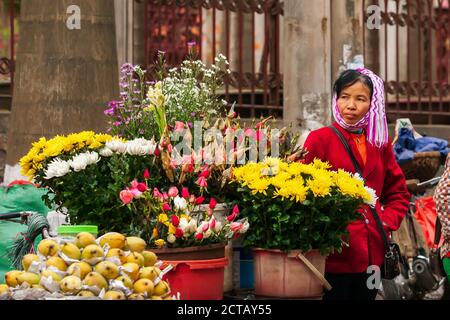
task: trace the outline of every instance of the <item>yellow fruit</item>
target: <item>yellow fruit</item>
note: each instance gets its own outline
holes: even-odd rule
[[[112,262],[108,261],[102,261],[95,266],[95,271],[101,274],[101,275],[107,279],[113,279],[117,278],[119,274],[119,270],[117,265]]]
[[[81,232],[77,234],[75,241],[75,245],[79,248],[84,248],[88,246],[89,245],[96,244],[95,238],[91,233],[85,232]]]
[[[61,271],[65,271],[67,270],[67,266],[65,262],[62,258],[53,256],[54,257],[50,257],[46,262],[46,266],[48,267],[52,266],[56,268]]]
[[[32,288],[36,289],[40,289],[45,290],[45,288],[38,284],[34,284],[36,285],[32,285]]]
[[[133,287],[133,281],[127,276],[120,276],[116,278],[115,281],[119,281],[119,282],[123,283],[124,286],[130,289],[134,288]]]
[[[144,258],[141,253],[135,252],[133,252],[126,257],[128,263],[135,263],[142,267],[144,266]]]
[[[106,300],[126,300],[126,298],[123,292],[119,291],[117,291],[111,290],[106,292],[103,299]]]
[[[37,261],[35,262],[40,262],[40,261],[39,257],[35,254],[28,254],[23,257],[22,262],[23,269],[26,271],[28,271],[29,268],[32,263],[32,262]]]
[[[5,280],[6,284],[10,287],[15,287],[19,285],[18,279],[17,279],[19,275],[23,273],[23,272],[16,270],[12,271],[10,271],[5,274]]]
[[[152,300],[164,300],[159,296],[153,296],[149,299]]]
[[[128,300],[145,300],[145,298],[143,294],[140,294],[135,293],[131,294],[128,298]]]
[[[163,296],[169,293],[170,292],[170,288],[167,282],[163,281],[160,281],[154,288],[153,295],[156,296]]]
[[[39,243],[38,248],[39,253],[40,253],[44,256],[55,256],[59,250],[60,248],[59,244],[55,241],[51,239],[44,239]]]
[[[153,281],[160,275],[161,271],[159,268],[155,267],[145,267],[140,270],[139,278],[144,279],[144,278]]]
[[[64,245],[63,243],[61,250],[68,258],[76,260],[79,260],[81,256],[81,252],[79,248],[75,245],[71,243],[65,243]]]
[[[148,296],[151,296],[153,292],[154,288],[154,285],[152,281],[148,279],[140,279],[135,282],[133,287],[135,293],[143,293],[141,294],[147,293]]]
[[[139,253],[144,251],[146,247],[147,246],[145,241],[142,239],[138,237],[127,237],[126,240],[126,248],[130,251],[135,252],[139,252]]]
[[[18,284],[20,285],[23,283],[27,283],[31,286],[37,284],[39,284],[40,280],[40,276],[34,273],[28,272],[24,272],[17,276]]]
[[[89,272],[91,273],[87,274],[82,283],[88,286],[93,286],[97,287],[101,289],[103,288],[106,289],[108,288],[108,284],[106,280],[102,275],[97,272]]]
[[[127,262],[127,258],[125,255],[124,251],[120,249],[116,248],[109,250],[106,256],[107,258],[118,257],[121,263],[124,264]]]
[[[54,281],[59,283],[62,279],[62,277],[58,274],[52,271],[48,270],[43,270],[41,274],[41,277],[52,278]]]
[[[75,276],[67,276],[61,280],[60,285],[61,290],[65,293],[74,294],[78,293],[81,289],[82,284],[81,279]]]
[[[154,266],[154,265],[157,261],[157,257],[155,253],[150,251],[145,250],[145,251],[142,252],[142,254],[144,258],[144,265],[145,267]]]
[[[80,291],[77,295],[77,296],[84,297],[95,297],[94,293],[91,293],[93,292],[86,290],[82,290],[84,291]]]
[[[10,290],[8,286],[9,285],[4,284],[0,284],[0,296],[7,295],[9,296],[10,292]]]
[[[115,232],[110,232],[103,235],[100,239],[100,244],[102,247],[106,244],[108,244],[110,248],[114,248],[121,249],[125,246],[126,239],[125,236],[119,233]]]
[[[82,252],[82,259],[85,260],[89,260],[95,258],[102,258],[104,254],[104,252],[102,248],[100,246],[96,245],[87,245]]]
[[[87,263],[83,261],[82,261],[80,262],[79,262],[71,264],[67,270],[67,272],[69,275],[73,275],[79,277],[80,279],[84,279],[86,275],[92,271],[92,267]]]
[[[165,300],[173,300],[173,297],[169,295],[170,296],[168,296],[162,299]]]
[[[134,281],[139,278],[139,272],[140,266],[135,263],[127,263],[122,266],[123,268],[123,272],[126,274]]]

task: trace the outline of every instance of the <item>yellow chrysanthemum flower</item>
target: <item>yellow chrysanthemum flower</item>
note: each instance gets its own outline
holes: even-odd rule
[[[154,244],[158,247],[163,247],[165,244],[165,240],[163,239],[158,239],[154,241]]]

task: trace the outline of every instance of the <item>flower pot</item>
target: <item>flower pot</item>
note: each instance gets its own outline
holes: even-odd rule
[[[269,250],[256,248],[258,249],[253,249],[255,295],[269,297],[292,298],[315,298],[322,297],[323,293],[323,285],[316,275],[297,257],[299,251],[293,251],[286,253],[279,250]],[[318,250],[313,250],[303,255],[323,276],[325,269],[325,263],[326,257],[321,255]]]
[[[224,292],[230,292],[233,288],[233,267],[232,263],[233,259],[233,250],[232,241],[229,241],[225,249],[225,255],[228,260],[228,264],[225,268],[224,285]],[[213,214],[216,220],[221,222],[225,222],[226,218],[230,211],[229,206],[225,203],[218,203],[214,209]],[[206,212],[209,208],[209,204],[205,204],[196,206],[191,214],[192,218],[199,214]]]
[[[163,263],[162,269],[171,264],[174,268],[166,274],[165,278],[169,283],[171,288],[172,294],[180,293],[180,299],[185,300],[220,300],[223,298],[224,286],[224,267],[228,264],[228,260],[225,256],[225,245],[221,244],[213,244],[215,245],[188,247],[189,248],[173,248],[151,249]]]

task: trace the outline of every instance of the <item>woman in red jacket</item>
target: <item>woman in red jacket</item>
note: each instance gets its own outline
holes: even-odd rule
[[[361,169],[366,185],[375,190],[378,198],[376,208],[378,214],[387,233],[398,229],[408,209],[409,197],[404,176],[395,159],[392,148],[392,144],[388,136],[384,102],[384,82],[370,70],[364,69],[344,71],[334,84],[333,106],[334,126],[345,138]],[[349,243],[344,245],[341,253],[334,252],[327,259],[325,276],[334,289],[325,294],[324,299],[359,299],[374,300],[378,290],[367,284],[368,278],[373,275],[367,267],[375,265],[381,267],[385,251],[380,231],[370,210],[366,205],[357,210],[362,214],[362,219],[352,222],[347,228],[350,234]],[[336,133],[329,126],[310,132],[303,147],[308,151],[304,162],[309,163],[318,158],[331,164],[333,170],[342,169],[348,172],[356,172],[354,165]]]

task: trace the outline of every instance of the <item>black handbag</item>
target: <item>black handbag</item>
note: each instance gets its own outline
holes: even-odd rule
[[[401,271],[401,261],[402,257],[400,253],[400,249],[397,243],[388,238],[384,229],[380,218],[375,208],[370,207],[373,216],[376,222],[382,238],[385,250],[384,262],[382,268],[382,278],[386,279],[391,280],[400,275]],[[333,130],[339,138],[347,152],[352,161],[356,171],[363,179],[362,171],[347,142],[345,138],[340,131],[333,126],[328,127]]]
[[[436,276],[442,277],[446,277],[446,275],[443,264],[440,254],[440,248],[438,248],[441,236],[441,227],[442,227],[440,222],[439,217],[436,217],[435,230],[434,244],[433,249],[430,250],[429,257],[429,262],[431,270]]]

